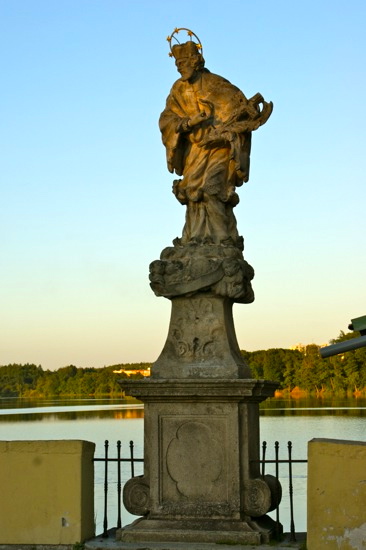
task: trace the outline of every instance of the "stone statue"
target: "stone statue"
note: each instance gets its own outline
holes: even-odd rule
[[[174,84],[167,99],[165,108],[160,117],[159,125],[166,150],[168,170],[183,178],[174,180],[173,191],[180,204],[186,205],[186,218],[182,236],[174,240],[174,247],[169,247],[162,252],[160,261],[153,262],[150,267],[151,286],[156,294],[169,298],[203,290],[244,303],[253,302],[254,296],[250,282],[255,272],[243,258],[243,238],[239,236],[233,208],[238,204],[239,199],[236,188],[249,180],[251,133],[266,122],[272,111],[273,104],[265,102],[261,95],[257,94],[248,100],[242,92],[228,81],[205,68],[201,45],[196,35],[187,29],[176,29],[168,39],[177,69],[182,76]],[[189,41],[172,45],[172,41],[180,31],[188,31]]]
[[[174,181],[173,192],[181,204],[187,205],[186,222],[180,244],[187,244],[193,241],[205,243],[226,244],[238,244],[239,239],[233,209],[238,204],[239,199],[235,189],[248,181],[251,139],[251,132],[266,122],[272,111],[272,103],[265,103],[260,93],[248,100],[240,90],[225,79],[212,73],[204,67],[205,61],[195,41],[191,40],[183,44],[172,45],[171,51],[181,78],[175,82],[166,102],[166,107],[160,118],[160,126],[163,142],[166,147],[168,170],[184,177]]]
[[[239,200],[235,189],[249,179],[251,133],[266,121],[272,112],[272,103],[266,103],[259,94],[248,100],[239,89],[223,78],[205,70],[202,48],[196,35],[187,29],[176,29],[169,39],[171,52],[181,77],[173,86],[159,121],[169,170],[182,178],[174,180],[173,191],[179,202],[186,206],[186,220],[181,238],[177,238],[150,265],[150,284],[156,295],[163,296],[171,300],[171,315],[168,333],[163,349],[151,369],[151,376],[142,380],[122,380],[121,384],[126,393],[144,402],[144,475],[128,480],[124,487],[123,500],[128,512],[142,517],[115,535],[123,541],[140,543],[165,542],[207,543],[210,548],[219,543],[256,545],[269,542],[274,532],[280,534],[282,527],[265,514],[277,507],[281,497],[281,487],[276,477],[262,474],[260,467],[259,428],[259,403],[274,394],[277,383],[254,379],[237,342],[232,311],[234,302],[249,303],[255,299],[251,284],[255,272],[243,257],[243,238],[239,236],[233,210]],[[188,31],[189,40],[181,44],[170,44],[180,31]]]

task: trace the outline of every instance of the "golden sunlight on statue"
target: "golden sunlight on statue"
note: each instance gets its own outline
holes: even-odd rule
[[[258,94],[248,100],[238,88],[222,77],[212,73],[204,67],[205,63],[200,42],[195,34],[187,29],[176,29],[168,39],[177,69],[182,76],[173,85],[159,122],[163,142],[166,148],[168,170],[184,177],[174,181],[173,192],[180,203],[186,205],[186,221],[179,244],[184,245],[192,243],[233,245],[242,249],[242,239],[239,235],[233,209],[240,201],[235,189],[249,180],[249,171],[251,140],[251,132],[266,122],[272,111],[273,105],[264,101],[262,96]],[[186,31],[190,39],[181,45],[176,38],[179,31]],[[177,43],[172,45],[172,39]]]

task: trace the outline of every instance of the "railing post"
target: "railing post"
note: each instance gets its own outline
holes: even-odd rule
[[[108,527],[107,510],[107,506],[108,484],[108,450],[109,444],[108,440],[105,440],[105,466],[104,487],[104,509],[103,530],[103,537],[106,538],[108,537]]]
[[[265,458],[266,454],[267,442],[265,441],[263,441],[262,446],[262,462],[261,467],[262,477],[264,477],[265,473]]]
[[[129,443],[130,448],[130,452],[131,470],[131,477],[134,477],[134,445],[133,441],[130,441],[130,445]]]
[[[289,487],[290,509],[290,516],[291,520],[290,527],[290,541],[294,542],[296,541],[295,532],[294,518],[293,503],[293,495],[292,472],[292,443],[290,440],[288,443],[288,450],[289,472]]]
[[[275,476],[278,483],[279,481],[279,443],[277,440],[275,443]],[[276,508],[276,536],[277,540],[279,540],[280,534],[280,521],[279,510],[279,506],[279,502]]]
[[[121,528],[122,524],[121,519],[121,468],[121,442],[119,439],[117,442],[117,505],[118,509],[117,522],[117,528]]]

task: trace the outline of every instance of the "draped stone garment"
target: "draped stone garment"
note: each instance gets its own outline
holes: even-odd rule
[[[239,238],[233,208],[240,200],[234,189],[249,179],[249,163],[251,139],[251,130],[256,128],[249,121],[260,116],[260,112],[250,103],[239,89],[223,78],[203,69],[194,83],[179,79],[175,82],[167,99],[166,106],[160,117],[159,123],[163,142],[166,148],[168,170],[184,177],[174,182],[173,191],[178,200],[187,207],[185,224],[181,241],[183,245],[192,241],[211,243],[237,243]],[[187,129],[186,121],[203,111],[212,115],[198,125]]]

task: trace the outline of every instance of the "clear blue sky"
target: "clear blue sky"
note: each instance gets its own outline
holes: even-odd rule
[[[190,27],[202,40],[207,68],[236,84],[249,97],[258,92],[275,104],[271,119],[253,135],[250,181],[239,190],[241,201],[236,210],[239,232],[245,237],[245,258],[254,268],[256,301],[250,305],[234,305],[235,325],[240,348],[250,350],[292,346],[300,342],[324,344],[347,328],[350,318],[366,314],[366,255],[364,251],[366,187],[365,167],[366,89],[366,3],[362,0],[278,0],[221,2],[210,0],[177,2],[141,0],[0,0],[0,54],[1,58],[0,119],[1,250],[0,285],[0,364],[34,362],[49,370],[70,364],[83,367],[156,360],[163,346],[169,325],[170,301],[154,296],[148,284],[148,267],[182,230],[185,211],[171,193],[172,176],[167,170],[157,121],[169,90],[179,76],[168,54],[167,36],[177,27]]]

